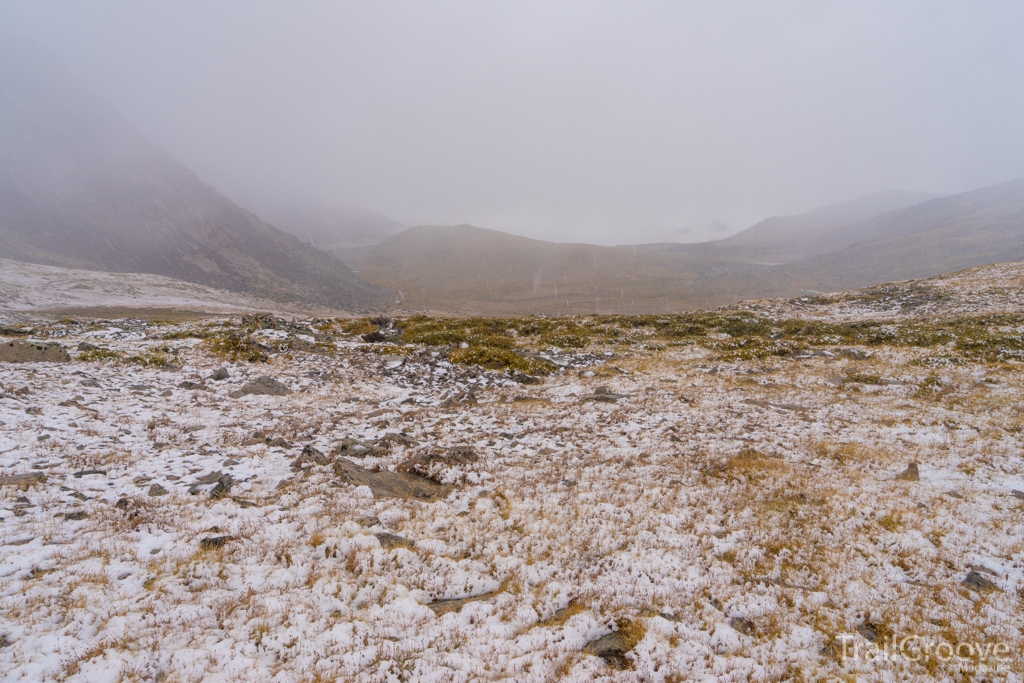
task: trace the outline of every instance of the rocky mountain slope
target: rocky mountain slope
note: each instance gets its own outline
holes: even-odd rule
[[[387,293],[355,276],[349,268],[335,258],[262,221],[204,184],[197,176],[154,145],[84,87],[53,56],[18,41],[6,39],[0,46],[0,257],[77,268],[157,274],[230,290],[344,308],[365,306],[378,301]]]
[[[252,211],[265,221],[347,262],[356,260],[371,247],[395,235],[404,229],[404,225],[371,210],[349,206],[339,206],[305,195],[280,197],[271,191],[257,193],[242,190],[229,193],[236,202]]]

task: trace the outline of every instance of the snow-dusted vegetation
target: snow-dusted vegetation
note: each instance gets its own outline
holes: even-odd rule
[[[3,343],[24,362],[0,363],[0,670],[8,681],[405,681],[964,680],[1020,680],[1024,664],[1024,502],[1021,265],[1011,264],[888,287],[673,316],[479,319],[284,320],[269,316],[172,324],[73,320],[4,329]],[[71,355],[67,362],[32,362],[30,345],[61,344]]]

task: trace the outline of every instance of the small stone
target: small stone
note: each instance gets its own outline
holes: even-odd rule
[[[77,521],[85,519],[88,516],[86,512],[82,511],[73,512],[67,513],[63,515],[66,520],[71,521]]]
[[[905,470],[896,476],[896,480],[907,481],[913,481],[915,482],[920,480],[919,467],[919,463],[911,462]]]
[[[1011,493],[1012,496],[1020,500],[1024,500],[1024,491],[1017,490],[1013,490]]]
[[[381,546],[387,550],[391,550],[397,548],[413,549],[415,545],[413,541],[393,534],[385,533],[379,533],[374,535],[381,544]]]
[[[230,376],[226,368],[220,367],[208,378],[211,380],[218,381],[230,378]]]
[[[148,491],[148,495],[151,497],[161,496],[165,495],[169,492],[159,484],[153,484]]]
[[[203,550],[209,550],[222,548],[226,543],[228,541],[233,539],[229,536],[218,536],[216,537],[208,537],[200,540],[200,548]]]
[[[162,397],[168,397],[172,395],[173,394],[172,390],[168,389],[167,389],[158,394]]]
[[[877,641],[879,635],[877,626],[869,622],[859,625],[856,630],[867,640],[873,643]]]
[[[40,408],[34,407],[30,407],[25,409],[26,414],[38,416],[43,414]]]
[[[115,508],[123,510],[127,510],[129,506],[129,500],[125,497],[121,497],[115,505]]]

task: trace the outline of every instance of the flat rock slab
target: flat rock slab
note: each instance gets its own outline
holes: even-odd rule
[[[39,483],[46,483],[46,475],[40,472],[32,472],[30,473],[7,475],[0,475],[0,487],[7,486],[27,487]]]
[[[345,458],[339,457],[334,462],[334,473],[343,481],[356,486],[368,486],[376,497],[410,498],[427,501],[436,500],[448,492],[449,488],[424,477],[412,473],[383,471],[375,472],[361,467]]]
[[[64,347],[58,344],[16,341],[5,341],[0,346],[0,361],[7,362],[70,362],[70,356]]]
[[[284,384],[268,376],[262,376],[244,385],[244,386],[228,395],[234,398],[239,398],[246,395],[272,395],[277,396],[290,394],[291,390]]]

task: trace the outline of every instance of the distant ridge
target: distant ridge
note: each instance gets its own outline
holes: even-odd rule
[[[1024,260],[1024,180],[946,197],[900,191],[880,193],[789,217],[770,218],[731,238],[700,244],[657,244],[613,247],[545,242],[472,226],[418,226],[370,248],[360,260],[361,275],[376,284],[400,291],[406,307],[473,313],[652,313],[699,309],[751,299],[793,295],[809,291],[836,291],[903,279],[929,277],[984,264]]]
[[[991,187],[934,199],[906,208],[885,213],[855,226],[860,240],[845,247],[792,264],[792,272],[798,276],[818,279],[818,288],[841,289],[858,287],[894,280],[929,277],[986,264],[1024,260],[1024,178]]]
[[[862,240],[866,237],[858,226],[878,215],[919,204],[937,197],[928,193],[892,190],[869,195],[853,200],[829,205],[798,215],[768,218],[737,234],[718,241],[706,243],[713,251],[728,254],[734,258],[786,263],[829,252]]]
[[[343,308],[375,305],[387,292],[356,277],[349,268],[334,257],[275,228],[231,202],[145,138],[113,110],[82,86],[54,56],[21,40],[6,37],[0,41],[0,257],[76,268],[157,274],[236,291]]]

